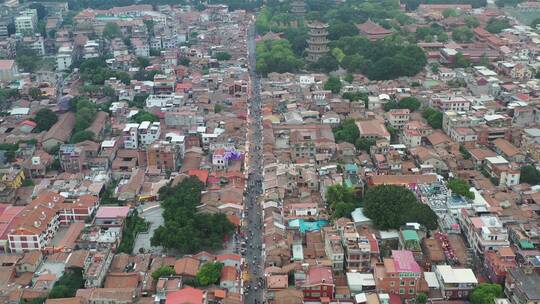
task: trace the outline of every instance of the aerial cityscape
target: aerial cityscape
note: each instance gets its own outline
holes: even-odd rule
[[[540,304],[540,0],[0,0],[0,304]]]

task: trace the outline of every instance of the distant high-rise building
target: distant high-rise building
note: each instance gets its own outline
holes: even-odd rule
[[[307,60],[311,62],[315,62],[329,52],[327,36],[328,34],[327,27],[328,29],[328,24],[316,21],[307,25],[309,29],[308,33],[309,37],[307,41],[308,45],[307,53],[308,52]]]

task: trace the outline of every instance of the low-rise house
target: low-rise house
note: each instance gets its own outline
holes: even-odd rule
[[[514,268],[517,264],[515,260],[516,256],[510,247],[502,247],[495,251],[489,251],[485,253],[484,258],[484,270],[488,278],[493,282],[499,284],[503,284],[505,280],[506,276],[508,270]]]
[[[537,269],[536,271],[533,265],[528,264],[521,267],[517,267],[509,270],[506,278],[504,292],[512,304],[531,303],[536,303],[540,301],[540,290],[538,287],[538,282],[540,282],[540,275]],[[536,265],[540,264],[540,260],[537,256],[535,261]]]
[[[448,265],[437,265],[435,268],[435,273],[440,285],[442,294],[445,299],[467,299],[474,288],[478,285],[478,281],[475,275],[471,269],[461,268],[454,268]]]
[[[422,276],[422,270],[415,260],[411,251],[401,250],[402,251],[394,250],[392,252],[392,258],[385,258],[382,263],[377,263],[374,269],[374,274],[376,282],[376,288],[378,292],[394,294],[406,299],[415,298],[418,293],[423,292],[426,286],[425,281]]]
[[[300,288],[302,291],[304,296],[304,300],[308,301],[312,300],[316,301],[320,301],[324,299],[328,300],[334,298],[334,292],[335,286],[334,279],[331,268],[322,266],[317,266],[315,267],[311,267],[307,272],[305,281],[301,284]]]

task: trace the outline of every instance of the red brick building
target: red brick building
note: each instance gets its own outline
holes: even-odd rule
[[[489,251],[485,253],[484,268],[487,276],[493,283],[504,284],[506,276],[508,270],[516,267],[516,262],[515,258],[516,256],[510,247],[502,247],[497,251]]]
[[[389,293],[390,295],[394,294],[407,299],[416,297],[417,293],[426,292],[427,290],[427,284],[422,275],[422,270],[415,260],[411,251],[405,250],[392,250],[392,258],[385,258],[382,263],[377,263],[374,269],[374,274],[376,282],[376,288],[378,292]]]
[[[334,291],[335,287],[334,280],[331,268],[327,267],[313,267],[308,270],[305,282],[301,286],[305,301],[306,300],[316,300],[320,301],[325,298],[330,299],[334,298]]]

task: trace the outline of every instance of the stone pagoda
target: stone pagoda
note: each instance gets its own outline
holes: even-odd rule
[[[328,41],[327,37],[328,33],[327,28],[328,28],[328,24],[317,21],[307,24],[309,31],[308,33],[309,37],[307,41],[308,45],[307,54],[308,52],[307,60],[311,62],[315,62],[326,54],[327,54],[329,50],[328,45]]]
[[[306,4],[305,3],[303,0],[294,0],[291,4],[291,13],[296,16],[298,17],[302,17],[303,18],[307,12]]]

